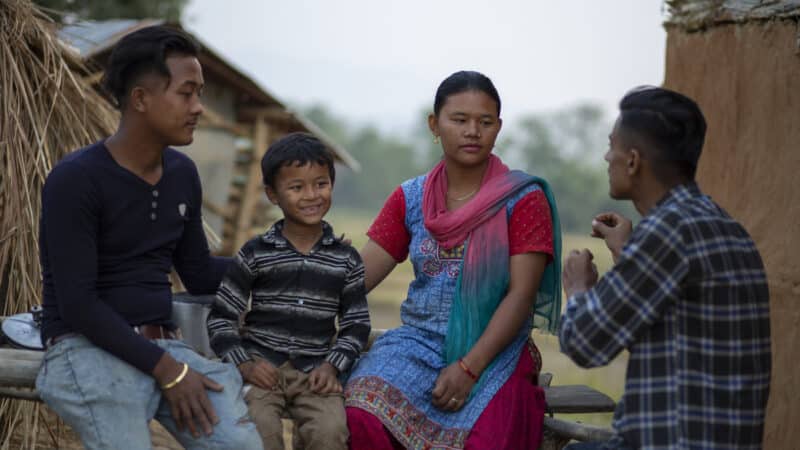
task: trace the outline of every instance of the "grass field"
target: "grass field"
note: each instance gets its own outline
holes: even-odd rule
[[[586,370],[578,367],[559,351],[558,337],[534,331],[534,340],[542,353],[545,371],[554,374],[553,384],[559,385],[578,384],[585,384],[605,393],[617,401],[622,392],[627,359],[627,354],[622,354],[606,367]],[[374,328],[394,328],[400,325],[399,308],[406,295],[408,285],[413,278],[413,269],[408,261],[398,266],[382,283],[371,292],[368,299]],[[372,218],[362,212],[339,209],[331,212],[327,218],[338,234],[344,233],[351,239],[355,248],[361,248],[368,238],[364,235]],[[600,274],[604,273],[612,264],[610,255],[602,241],[586,236],[566,234],[563,239],[563,248],[564,252],[577,248],[588,248],[594,255]],[[594,415],[567,415],[563,417],[603,426],[609,426],[612,414],[596,414]]]

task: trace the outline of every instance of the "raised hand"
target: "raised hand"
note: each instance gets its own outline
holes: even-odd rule
[[[621,215],[613,212],[607,212],[596,215],[592,222],[592,236],[603,239],[611,252],[615,263],[623,247],[632,233],[632,221]]]
[[[334,366],[327,362],[323,362],[321,365],[312,370],[309,376],[309,385],[312,391],[319,394],[341,393],[343,389],[337,377],[338,375],[338,371]]]
[[[279,379],[279,371],[274,365],[262,359],[250,360],[243,363],[238,366],[240,372],[244,381],[252,384],[264,390],[272,390],[278,385]]]
[[[564,263],[562,271],[562,280],[565,293],[569,297],[577,293],[583,292],[592,288],[596,283],[598,279],[598,273],[596,265],[593,262],[593,254],[587,249],[581,250],[572,250],[567,257]]]

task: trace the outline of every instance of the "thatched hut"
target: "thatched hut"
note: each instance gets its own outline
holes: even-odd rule
[[[0,3],[0,123],[0,316],[26,311],[33,305],[41,303],[41,276],[37,245],[40,192],[46,176],[54,164],[67,153],[112,132],[116,126],[118,114],[78,74],[84,72],[80,61],[57,40],[53,32],[53,24],[26,0],[5,0]],[[0,448],[28,448],[33,446],[37,433],[29,433],[11,445],[12,429],[36,430],[43,416],[41,405],[28,402],[0,400]]]
[[[767,267],[771,297],[773,371],[764,442],[764,449],[797,449],[800,439],[800,374],[795,365],[800,358],[800,265],[797,258],[800,251],[800,185],[797,178],[800,167],[800,1],[706,0],[667,1],[669,8],[665,86],[685,93],[698,100],[708,119],[708,136],[698,171],[701,187],[745,225],[756,241]]]
[[[335,143],[320,129],[299,113],[291,111],[272,94],[193,34],[192,36],[203,48],[200,58],[206,83],[203,101],[205,110],[193,144],[184,149],[197,164],[204,189],[204,216],[211,227],[223,239],[217,253],[228,255],[237,249],[251,236],[263,230],[269,217],[263,213],[269,210],[262,192],[258,162],[269,144],[289,132],[304,131],[314,134],[331,150],[338,162],[358,171],[358,162],[343,148]],[[125,35],[146,26],[165,25],[183,29],[179,23],[170,23],[160,20],[111,20],[100,22],[79,22],[61,29],[58,36],[73,47],[91,70],[86,79],[96,84],[102,78],[103,70],[114,44]]]

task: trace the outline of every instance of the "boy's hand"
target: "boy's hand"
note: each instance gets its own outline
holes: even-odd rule
[[[309,376],[309,384],[312,391],[319,394],[342,393],[342,387],[337,377],[338,371],[335,367],[328,362],[323,362],[321,365],[312,370]]]
[[[238,366],[240,372],[244,381],[248,382],[264,390],[272,390],[277,386],[279,379],[279,372],[277,368],[265,360],[260,359],[256,360],[250,360],[243,363]]]

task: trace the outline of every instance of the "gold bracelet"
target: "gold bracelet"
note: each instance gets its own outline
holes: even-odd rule
[[[163,390],[167,390],[172,388],[182,381],[185,377],[188,372],[189,367],[188,364],[184,363],[183,368],[181,372],[174,380],[170,382],[165,385],[161,386],[162,391]]]

